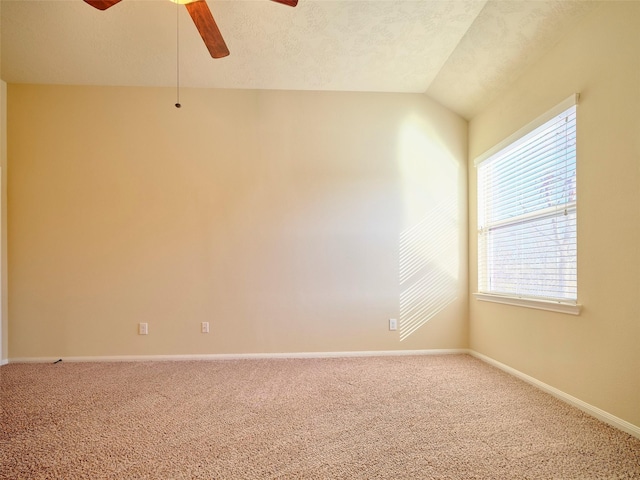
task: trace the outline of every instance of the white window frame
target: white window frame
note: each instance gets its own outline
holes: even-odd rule
[[[477,300],[551,311],[575,315],[580,315],[581,305],[573,301],[524,296],[515,296],[487,291],[478,291],[473,294]],[[579,94],[574,94],[563,101],[514,133],[474,160],[474,164],[476,168],[485,161],[506,148],[515,144],[531,132],[554,118],[570,108],[578,104]],[[521,221],[528,217],[539,217],[546,212],[539,210],[531,214],[524,215],[520,218],[511,218],[507,222]],[[485,253],[480,251],[480,236],[482,232],[478,230],[478,259],[479,275],[481,274],[480,263]],[[566,210],[575,211],[577,207],[575,202],[565,205]],[[477,194],[480,195],[480,187]],[[480,277],[477,284],[480,285]],[[557,211],[554,206],[552,210]]]

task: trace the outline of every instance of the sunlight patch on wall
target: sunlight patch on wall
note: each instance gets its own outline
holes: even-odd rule
[[[404,340],[450,304],[457,298],[458,274],[458,236],[456,206],[451,204],[438,204],[431,214],[418,224],[402,232],[400,239],[400,311],[399,326],[400,340]]]
[[[405,224],[409,225],[400,233],[399,258],[400,307],[399,326],[400,341],[405,340],[455,300],[458,294],[459,260],[458,164],[444,147],[437,142],[432,132],[418,121],[413,121],[406,124],[401,136],[401,147],[400,156],[405,213]]]

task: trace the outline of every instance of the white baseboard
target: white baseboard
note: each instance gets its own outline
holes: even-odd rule
[[[134,355],[100,356],[54,357],[22,357],[9,359],[9,363],[51,363],[61,360],[65,362],[125,362],[148,361],[182,361],[215,360],[257,359],[316,358],[370,357],[381,356],[401,356],[424,355],[467,354],[468,349],[433,349],[431,350],[405,350],[371,351],[331,352],[310,352],[274,353],[214,354],[161,355]]]
[[[0,362],[0,366],[7,365],[9,362],[9,360],[7,359],[1,359]]]
[[[567,403],[604,422],[635,437],[640,438],[640,427],[617,417],[599,408],[589,404],[560,390],[493,359],[470,349],[469,354],[518,378],[542,390]]]

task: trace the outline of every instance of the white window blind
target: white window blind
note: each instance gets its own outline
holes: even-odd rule
[[[484,293],[573,303],[577,303],[576,166],[576,95],[561,104],[520,131],[483,157],[478,165],[478,252],[479,292]]]

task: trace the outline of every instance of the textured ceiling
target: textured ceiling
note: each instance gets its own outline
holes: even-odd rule
[[[210,57],[184,7],[165,0],[125,0],[105,11],[99,11],[79,0],[1,0],[0,5],[1,27],[1,72],[3,80],[12,83],[28,83],[151,86],[176,86],[178,64],[181,86],[190,87],[399,92],[422,92],[469,119],[562,37],[563,33],[598,2],[555,0],[301,0],[295,9],[265,0],[207,0],[232,55],[215,61]],[[177,62],[177,33],[180,41],[180,58]]]

